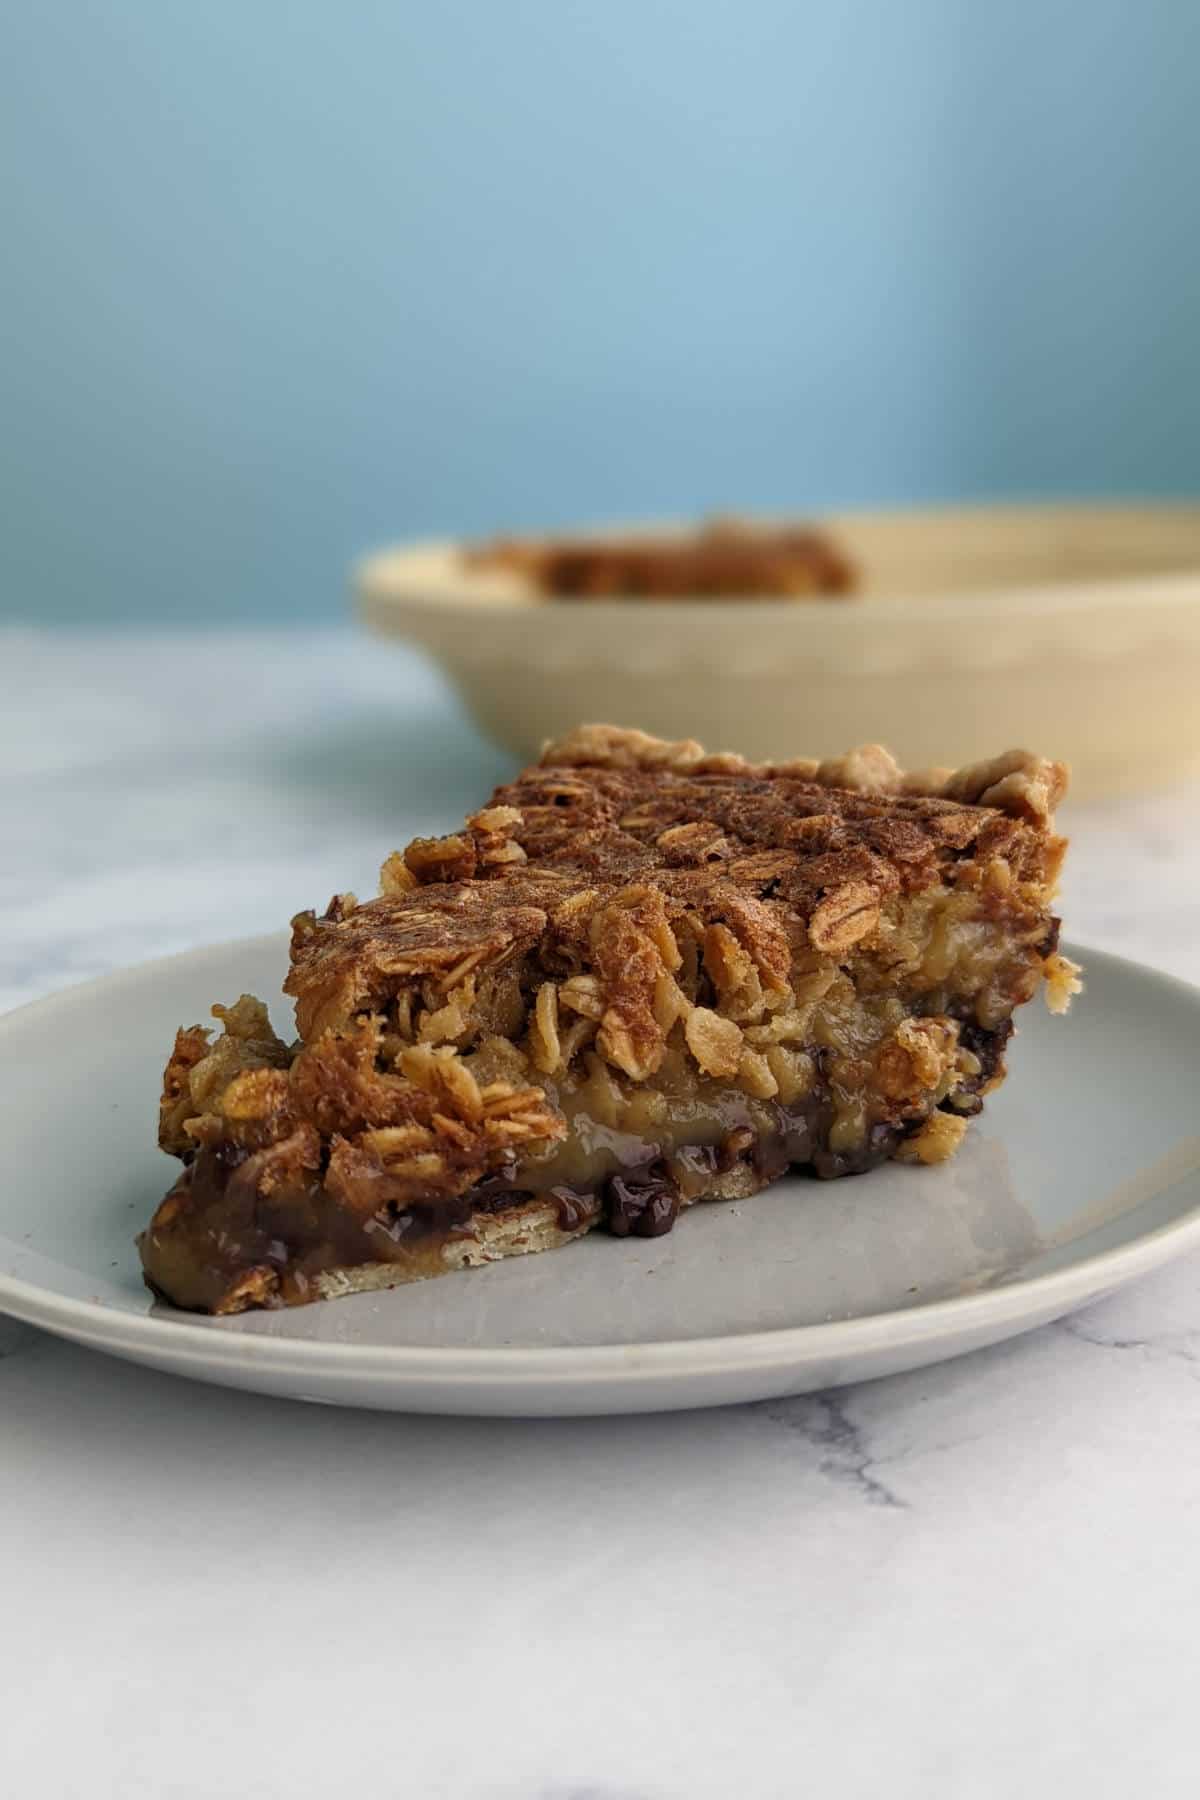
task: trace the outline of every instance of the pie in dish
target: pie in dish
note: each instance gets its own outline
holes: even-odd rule
[[[714,519],[684,534],[532,540],[504,540],[467,551],[467,562],[475,567],[503,567],[524,576],[539,592],[551,598],[576,601],[641,598],[654,600],[843,598],[856,587],[856,572],[850,560],[826,532],[808,524],[768,525],[733,519]]]
[[[876,745],[831,761],[762,765],[606,726],[577,729],[448,837],[416,840],[384,863],[381,897],[361,904],[348,894],[295,920],[286,992],[295,999],[297,1042],[280,1041],[257,999],[213,1009],[224,1030],[181,1029],[165,1073],[159,1141],[184,1167],[139,1242],[148,1283],[180,1307],[226,1314],[373,1289],[567,1243],[601,1225],[616,1236],[663,1234],[694,1201],[747,1197],[793,1166],[827,1177],[861,1172],[888,1158],[928,1165],[950,1156],[1003,1070],[1014,1010],[1042,988],[1057,1012],[1079,986],[1050,909],[1066,842],[1054,833],[1053,810],[1067,783],[1063,766],[1017,750],[968,769],[907,775]]]

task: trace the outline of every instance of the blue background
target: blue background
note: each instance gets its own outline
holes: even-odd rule
[[[1200,486],[1200,234],[1198,217],[1200,9],[1192,0],[850,0],[826,5],[690,0],[444,0],[422,5],[300,0],[27,0],[7,6],[0,114],[4,260],[0,612],[29,619],[336,617],[351,556],[395,535],[738,506],[784,507],[979,495],[1190,492]]]

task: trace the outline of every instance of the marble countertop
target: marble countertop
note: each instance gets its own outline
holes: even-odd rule
[[[0,1636],[0,1793],[52,1797],[401,1795],[431,1800],[706,1800],[706,1796],[887,1795],[893,1800],[994,1800],[1076,1784],[1095,1799],[1194,1794],[1200,1757],[1191,1734],[1200,1571],[1200,1265],[1194,1257],[1069,1321],[939,1367],[826,1395],[702,1413],[598,1421],[484,1422],[351,1413],[235,1394],[124,1365],[0,1318],[0,1544],[5,1626]],[[473,734],[434,677],[403,652],[343,634],[138,636],[0,632],[0,1009],[155,954],[278,927],[298,905],[347,886],[370,892],[382,855],[414,832],[442,829],[512,766]],[[1069,934],[1200,982],[1200,789],[1070,811]]]

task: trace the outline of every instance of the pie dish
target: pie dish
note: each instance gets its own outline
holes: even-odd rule
[[[596,601],[616,598],[655,601],[836,598],[846,596],[855,587],[857,571],[831,535],[808,524],[762,524],[734,519],[716,519],[684,533],[502,540],[465,551],[463,560],[468,569],[506,569],[527,580],[537,592],[553,600]]]
[[[446,838],[418,839],[384,863],[381,897],[361,905],[349,894],[295,920],[286,992],[296,1000],[297,1043],[286,1046],[252,997],[213,1010],[225,1029],[215,1041],[198,1025],[180,1031],[164,1077],[159,1141],[184,1167],[140,1241],[146,1280],[175,1305],[218,1314],[285,1305],[395,1284],[567,1243],[602,1224],[618,1236],[659,1236],[697,1200],[746,1198],[792,1166],[832,1178],[894,1159],[931,1165],[949,1156],[1003,1074],[1013,1012],[1043,987],[1052,1010],[1064,1010],[1079,983],[1050,910],[1065,847],[1052,818],[1068,779],[1062,765],[1018,750],[962,770],[905,774],[875,745],[830,761],[759,765],[610,726],[580,727]]]
[[[453,684],[480,730],[525,764],[587,717],[633,721],[667,740],[699,735],[760,761],[780,761],[798,749],[823,759],[871,738],[889,744],[904,768],[982,762],[1004,743],[1047,744],[1071,766],[1073,801],[1178,780],[1198,764],[1194,698],[1200,678],[1200,507],[1192,505],[1075,505],[914,509],[902,512],[822,514],[822,526],[858,572],[853,598],[845,603],[788,604],[760,594],[727,605],[704,598],[641,606],[619,597],[551,605],[518,571],[469,564],[462,541],[415,542],[377,551],[358,562],[353,577],[360,613],[371,629],[425,651]],[[641,528],[657,540],[688,528],[661,521]],[[797,696],[803,696],[803,736],[797,732]],[[611,534],[627,541],[635,529],[624,523]]]

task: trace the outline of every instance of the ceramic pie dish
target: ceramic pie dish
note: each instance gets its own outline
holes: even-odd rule
[[[861,569],[862,589],[852,600],[597,600],[579,606],[545,598],[518,571],[469,567],[457,543],[428,541],[366,557],[354,574],[359,607],[370,628],[423,647],[442,666],[485,733],[523,760],[583,719],[608,718],[672,738],[696,735],[759,759],[787,756],[798,741],[820,757],[855,741],[883,741],[910,767],[978,760],[1000,741],[1042,745],[1072,764],[1076,796],[1138,788],[1176,777],[1200,764],[1195,698],[1200,682],[1200,506],[1171,504],[953,509],[824,517],[820,523]]]

